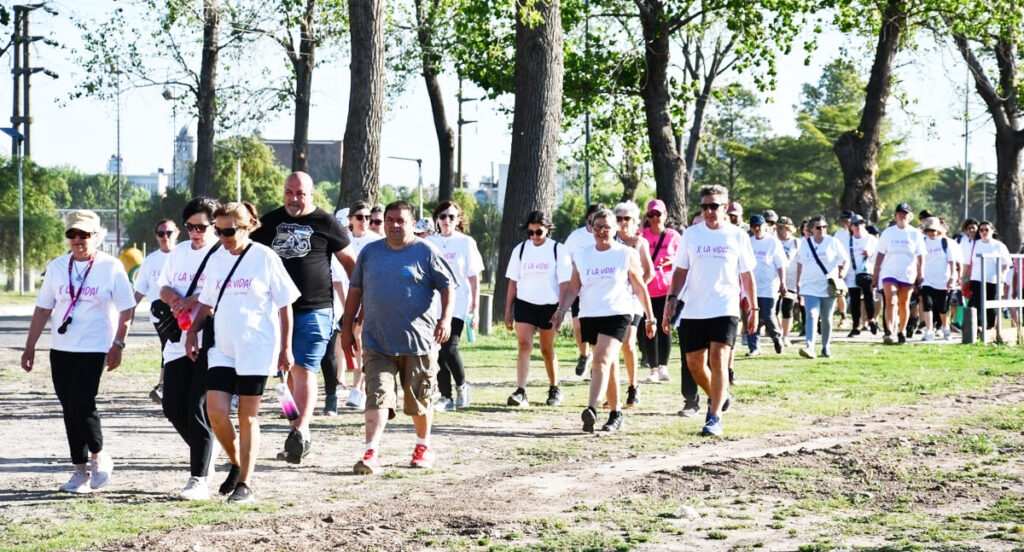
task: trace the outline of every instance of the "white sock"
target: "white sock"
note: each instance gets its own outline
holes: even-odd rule
[[[416,443],[418,445],[430,446],[430,440],[429,436],[425,438],[417,438]]]
[[[366,443],[366,451],[375,450],[379,450],[379,442],[368,442],[370,443]]]

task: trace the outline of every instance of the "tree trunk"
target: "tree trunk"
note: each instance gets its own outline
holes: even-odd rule
[[[670,218],[684,225],[687,221],[687,199],[684,192],[684,185],[687,168],[684,160],[680,155],[670,111],[671,99],[667,75],[670,51],[669,29],[665,28],[664,3],[660,0],[638,2],[645,44],[645,81],[641,94],[643,98],[656,187],[657,197],[665,201]]]
[[[1010,131],[1006,132],[997,132],[995,141],[997,157],[996,207],[996,227],[1001,239],[1014,254],[1019,250],[1024,234],[1024,219],[1021,214],[1024,209],[1024,187],[1021,176],[1022,156],[1022,148],[1024,148],[1024,134],[1020,131]]]
[[[311,97],[312,77],[315,61],[315,42],[313,30],[316,0],[306,0],[306,9],[299,22],[300,28],[300,38],[298,55],[294,55],[294,50],[288,51],[291,57],[296,79],[295,98],[295,112],[293,140],[292,171],[309,172],[308,159],[308,135]]]
[[[439,55],[433,51],[433,40],[438,10],[438,0],[434,0],[431,4],[429,14],[424,4],[425,0],[415,0],[416,14],[418,28],[417,37],[421,51],[422,71],[431,108],[439,152],[438,202],[453,199],[454,189],[454,162],[455,142],[454,133],[447,121],[443,96],[439,82],[437,66]]]
[[[703,123],[711,96],[712,87],[717,71],[717,66],[715,70],[709,71],[701,93],[696,99],[692,123],[689,133],[689,139],[685,149],[684,166],[685,171],[683,193],[686,200],[690,197],[692,182],[692,171],[685,168],[691,168],[696,166],[696,160],[700,146],[703,127]],[[684,209],[684,217],[688,217]],[[684,225],[689,221],[685,220]]]
[[[350,0],[349,7],[351,46],[352,55],[350,64],[351,76],[349,107],[344,137],[340,192],[337,207],[344,207],[359,199],[375,203],[379,196],[380,140],[384,109],[384,50],[382,0]]]
[[[907,24],[905,0],[888,0],[884,10],[875,56],[866,90],[865,103],[860,123],[856,130],[847,131],[838,138],[833,147],[843,173],[844,187],[841,202],[842,209],[851,210],[873,222],[878,220],[879,208],[877,189],[877,160],[882,127],[885,117],[886,103],[890,93],[893,59],[899,47],[902,34]]]
[[[216,99],[216,69],[218,60],[219,16],[217,0],[204,0],[203,5],[204,24],[198,99],[197,152],[193,185],[193,196],[207,196],[211,194],[215,173],[214,148],[217,110]]]
[[[557,151],[560,137],[564,70],[562,29],[559,0],[539,0],[530,7],[540,15],[540,23],[523,23],[518,12],[516,16],[515,102],[507,188],[504,203],[500,238],[498,280],[495,291],[495,310],[498,318],[503,317],[508,280],[504,276],[513,247],[526,238],[521,228],[530,211],[539,210],[551,215],[553,210],[558,159]]]
[[[619,178],[623,188],[623,192],[620,201],[635,201],[638,189],[642,179],[640,166],[636,161],[635,156],[635,152],[629,151],[623,152],[623,162],[622,169],[619,173]]]

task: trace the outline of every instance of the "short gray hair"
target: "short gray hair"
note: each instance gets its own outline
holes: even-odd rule
[[[627,200],[628,201],[621,202],[615,205],[613,210],[616,214],[621,211],[633,217],[634,221],[635,220],[639,219],[640,213],[639,207],[635,202]]]
[[[702,198],[708,196],[721,196],[725,198],[726,202],[728,201],[729,195],[728,189],[720,185],[704,185],[699,192],[699,197]]]
[[[606,219],[606,221],[610,219],[614,221],[615,219],[615,215],[613,211],[607,208],[603,208],[596,211],[593,215],[592,220],[595,221],[600,218]]]
[[[810,218],[808,222],[808,226],[812,229],[822,223],[827,224],[827,220],[825,216],[820,214],[814,216]]]

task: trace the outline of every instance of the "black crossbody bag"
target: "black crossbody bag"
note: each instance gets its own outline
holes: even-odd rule
[[[179,342],[182,332],[170,306],[159,298],[151,303],[150,310],[151,314],[158,319],[155,323],[156,329],[162,340],[169,342]],[[205,256],[191,282],[189,287],[184,296],[185,297],[191,296],[194,292],[200,276],[203,272],[210,257],[221,245],[218,241]]]
[[[844,281],[836,276],[829,276],[829,273],[820,259],[815,249],[811,238],[806,238],[813,256],[819,267],[827,279],[829,296],[834,298],[846,296],[848,292],[848,288]]]
[[[215,305],[204,323],[203,330],[203,338],[202,349],[205,350],[212,348],[215,342],[214,317],[220,302],[236,269],[246,254],[251,248],[254,243],[250,242],[238,257],[225,279],[220,291]]]

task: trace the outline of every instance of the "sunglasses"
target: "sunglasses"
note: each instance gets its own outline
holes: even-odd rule
[[[211,225],[205,224],[192,224],[186,222],[185,225],[187,232],[194,232],[205,233],[210,226]]]
[[[155,234],[158,238],[168,238],[172,237],[175,233],[175,231],[167,230],[169,231],[156,231]]]
[[[89,239],[94,233],[86,232],[81,230],[75,229],[70,229],[65,232],[66,239],[73,239],[78,238],[83,239]]]
[[[214,226],[214,231],[218,236],[227,237],[231,237],[235,236],[238,229],[237,227],[223,228],[218,227]]]
[[[828,226],[826,225],[822,225],[814,227],[814,229],[820,230],[824,230],[828,228]]]
[[[540,237],[544,235],[544,229],[539,229],[537,230],[528,230],[527,229],[526,234],[531,237],[535,236]]]
[[[715,203],[702,203],[701,206],[702,211],[714,211],[719,209],[723,204]]]
[[[362,221],[370,219],[370,215],[358,214],[353,214],[349,217],[358,221]]]
[[[445,220],[450,219],[454,221],[458,218],[458,214],[456,213],[442,213],[436,216],[437,220]]]
[[[628,216],[616,216],[617,223],[618,222],[628,222],[632,220],[632,217],[627,215]]]
[[[647,218],[652,218],[661,217],[663,213],[655,211],[651,211],[646,214]]]
[[[379,225],[383,224],[383,219],[370,219],[370,224],[373,225]]]

